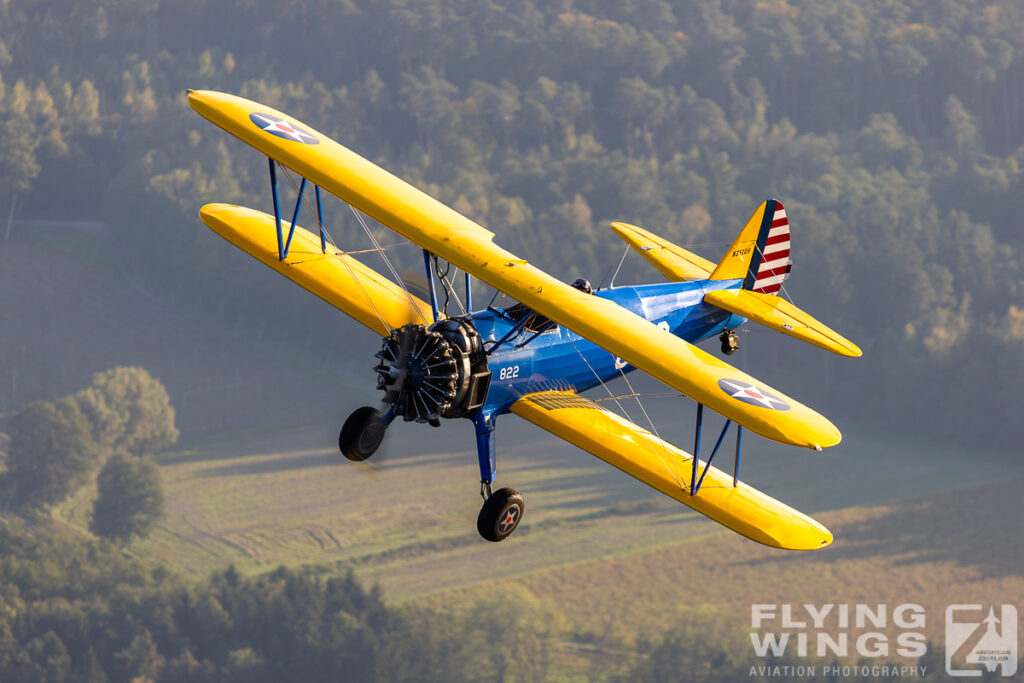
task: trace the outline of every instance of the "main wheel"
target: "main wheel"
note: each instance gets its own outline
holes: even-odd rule
[[[485,501],[479,514],[477,524],[480,535],[486,540],[493,542],[498,542],[509,536],[516,529],[522,518],[525,510],[525,503],[523,497],[513,488],[503,488],[495,492]]]
[[[386,426],[382,420],[380,411],[373,407],[365,406],[353,412],[346,420],[339,434],[339,449],[346,458],[353,461],[362,461],[370,457],[379,447],[385,435]]]

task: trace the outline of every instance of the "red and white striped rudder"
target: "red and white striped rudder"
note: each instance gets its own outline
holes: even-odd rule
[[[776,294],[790,273],[792,264],[790,256],[790,231],[788,218],[782,203],[774,200],[774,211],[770,222],[766,220],[757,243],[757,251],[751,261],[751,267],[744,284],[744,288],[767,294]]]

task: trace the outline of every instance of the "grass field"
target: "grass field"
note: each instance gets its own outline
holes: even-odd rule
[[[167,517],[153,536],[132,546],[132,552],[164,560],[188,572],[204,573],[231,564],[250,573],[279,565],[316,564],[355,569],[362,579],[382,585],[392,601],[466,600],[499,582],[511,580],[561,607],[576,625],[601,623],[591,610],[616,613],[625,625],[665,625],[682,611],[708,605],[734,619],[758,596],[813,595],[889,599],[961,584],[996,593],[1020,578],[1012,562],[985,550],[1024,508],[1012,494],[1024,480],[1024,465],[1009,454],[978,452],[966,457],[959,449],[922,446],[848,432],[846,442],[827,457],[750,439],[743,471],[747,480],[800,509],[815,514],[836,533],[834,546],[806,554],[767,549],[734,535],[593,458],[509,416],[500,423],[499,479],[524,491],[528,508],[524,523],[509,541],[490,545],[476,536],[477,474],[469,423],[447,423],[442,430],[398,424],[374,464],[347,463],[332,448],[335,424],[324,423],[203,439],[160,460],[169,502]],[[78,523],[84,522],[89,492],[83,492],[63,513]],[[978,583],[979,572],[993,574],[993,562],[1003,562],[1005,571],[990,584]],[[601,600],[580,600],[596,590]],[[1017,544],[1003,544],[1004,555]]]
[[[1018,491],[1024,480],[965,488],[960,506],[946,493],[897,504],[824,513],[818,517],[834,531],[838,539],[832,547],[810,553],[781,553],[728,534],[718,534],[690,543],[679,543],[634,553],[626,557],[610,557],[570,568],[556,568],[516,580],[535,595],[556,604],[572,624],[604,626],[609,618],[609,606],[614,606],[614,618],[632,628],[656,630],[696,612],[716,613],[725,624],[742,627],[750,623],[750,606],[755,603],[886,604],[916,603],[924,606],[931,618],[924,632],[936,642],[941,642],[943,609],[954,602],[1015,603],[1024,592],[1024,551],[1016,538],[1021,506]],[[600,594],[600,601],[579,599],[588,594]]]

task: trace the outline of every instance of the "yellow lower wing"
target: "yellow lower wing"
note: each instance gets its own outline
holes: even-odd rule
[[[707,293],[704,298],[705,302],[769,327],[783,333],[840,355],[857,358],[863,354],[858,346],[789,302],[775,295],[745,290],[718,290]]]
[[[834,537],[825,527],[808,516],[741,482],[734,486],[732,476],[713,467],[709,469],[696,495],[689,495],[693,456],[589,400],[571,392],[550,392],[529,393],[511,406],[512,412],[596,456],[663,493],[750,539],[769,546],[793,550],[811,550],[827,546]],[[705,464],[701,461],[698,472],[703,472]]]
[[[840,432],[825,417],[771,389],[779,403],[752,402],[740,394],[744,386],[761,395],[765,390],[755,379],[610,301],[588,295],[541,271],[493,242],[493,233],[317,131],[269,107],[239,97],[210,91],[189,91],[189,104],[203,117],[425,249],[625,360],[683,393],[765,437],[793,445],[818,449],[839,443]]]
[[[326,254],[322,253],[319,237],[297,226],[288,256],[284,261],[279,261],[275,220],[273,216],[248,208],[225,204],[208,204],[200,210],[201,220],[220,236],[299,285],[340,309],[382,336],[407,323],[422,323],[433,319],[430,305],[411,295],[380,274],[328,244]]]
[[[611,223],[611,229],[640,254],[670,281],[681,281],[695,279],[707,279],[715,268],[716,264],[636,226],[620,222]]]

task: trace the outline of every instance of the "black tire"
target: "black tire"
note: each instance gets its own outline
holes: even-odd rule
[[[495,492],[484,502],[478,517],[477,526],[480,534],[486,541],[499,542],[512,534],[522,519],[525,509],[525,503],[523,497],[513,488],[503,488]]]
[[[346,420],[339,434],[339,449],[346,458],[352,461],[362,461],[374,454],[382,442],[386,431],[386,426],[382,420],[380,411],[373,407],[365,406],[353,412]]]

